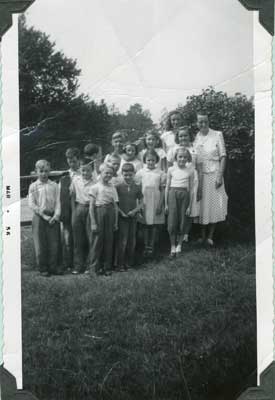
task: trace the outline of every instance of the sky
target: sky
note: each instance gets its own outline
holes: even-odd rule
[[[26,13],[27,23],[47,33],[56,44],[57,49],[62,50],[67,56],[75,59],[82,71],[80,79],[80,91],[89,94],[91,98],[96,101],[103,99],[109,104],[114,103],[117,108],[123,112],[127,110],[131,104],[138,102],[151,112],[153,119],[157,122],[164,108],[171,110],[180,103],[184,104],[187,96],[200,93],[202,89],[211,85],[217,89],[225,91],[230,95],[241,92],[250,97],[254,93],[253,72],[253,13],[246,10],[237,0],[76,0],[36,0]]]

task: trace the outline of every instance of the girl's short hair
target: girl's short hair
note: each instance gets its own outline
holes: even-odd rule
[[[123,147],[123,153],[126,153],[126,147],[128,146],[132,146],[135,150],[135,154],[137,157],[138,153],[138,147],[135,143],[131,142],[127,142]]]
[[[188,126],[186,125],[179,127],[175,134],[175,143],[178,144],[179,144],[179,132],[184,131],[188,132],[190,138],[190,130]]]
[[[75,147],[70,147],[72,148],[68,148],[65,153],[66,158],[71,158],[76,157],[78,160],[80,157],[80,153],[79,149]]]
[[[177,161],[177,157],[179,153],[183,153],[187,154],[188,162],[191,162],[192,161],[192,157],[190,152],[187,148],[183,147],[178,147],[180,148],[177,148],[175,152],[174,161]]]
[[[50,164],[47,160],[41,159],[42,160],[38,160],[35,164],[35,169],[37,169],[35,170],[40,169],[44,167],[48,167],[50,170]]]
[[[162,147],[161,146],[161,141],[160,136],[157,130],[155,129],[151,129],[145,132],[144,141],[144,147],[147,148],[146,141],[146,137],[151,136],[155,137],[156,141],[156,148]]]
[[[99,150],[99,147],[95,144],[91,143],[87,143],[89,144],[85,145],[83,152],[84,152],[84,155],[89,157],[90,156],[94,156],[92,155],[98,154]]]
[[[166,122],[166,129],[167,131],[171,131],[173,128],[171,122],[171,116],[175,114],[178,114],[183,122],[183,117],[182,113],[178,110],[174,110],[170,112],[167,117]]]
[[[146,151],[143,156],[143,163],[146,163],[146,158],[149,156],[155,157],[156,158],[156,162],[158,163],[160,159],[159,156],[155,150],[146,150]]]
[[[122,172],[131,172],[135,173],[135,169],[133,164],[131,163],[124,163],[121,169]]]

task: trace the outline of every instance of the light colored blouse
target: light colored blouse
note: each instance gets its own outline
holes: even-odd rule
[[[165,149],[166,154],[168,154],[169,150],[173,148],[176,145],[175,140],[175,135],[173,131],[166,131],[161,135],[161,139],[163,143],[164,151]]]
[[[200,163],[202,163],[202,169],[203,173],[212,173],[216,171],[219,167],[220,162],[221,158],[226,156],[226,151],[223,137],[222,132],[217,131],[210,129],[207,135],[203,135],[199,131],[196,137],[194,143],[194,147],[197,153],[198,161]]]

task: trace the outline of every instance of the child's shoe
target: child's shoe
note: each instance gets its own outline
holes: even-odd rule
[[[173,246],[171,247],[170,258],[175,258],[176,256],[176,246]]]
[[[183,245],[179,244],[177,245],[175,250],[176,254],[180,254],[182,250],[182,246]]]

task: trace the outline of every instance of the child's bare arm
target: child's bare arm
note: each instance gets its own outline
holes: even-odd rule
[[[170,188],[171,182],[171,172],[169,171],[168,170],[167,179],[165,190],[165,211],[168,212],[168,196]]]
[[[115,219],[114,226],[114,230],[117,230],[118,228],[118,203],[116,202],[114,203],[115,211]]]
[[[95,232],[99,229],[98,228],[95,215],[95,198],[92,197],[90,201],[89,207],[89,211],[91,222],[91,228],[93,232]]]

